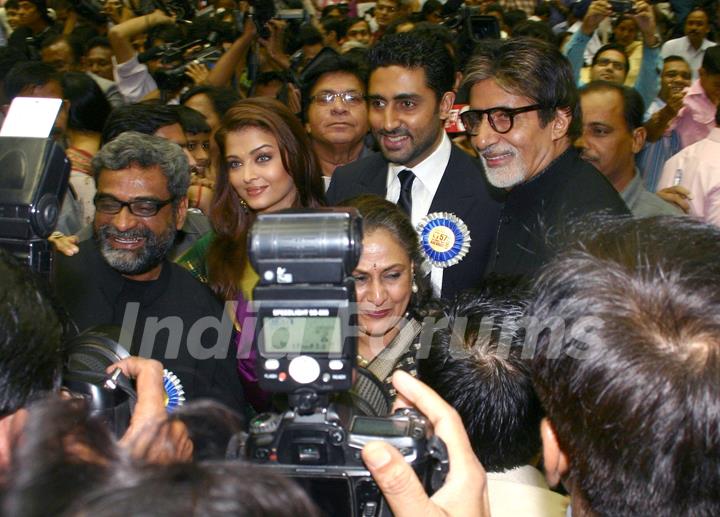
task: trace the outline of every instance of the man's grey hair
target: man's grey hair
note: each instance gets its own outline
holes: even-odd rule
[[[167,188],[173,199],[177,200],[187,195],[187,191],[190,184],[190,170],[188,160],[180,146],[164,138],[132,131],[128,131],[121,134],[111,141],[104,145],[92,160],[92,171],[97,185],[100,173],[104,170],[114,171],[128,168],[133,165],[143,168],[159,167],[167,180]]]

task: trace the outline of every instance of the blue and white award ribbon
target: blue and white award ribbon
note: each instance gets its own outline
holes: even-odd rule
[[[179,406],[183,405],[185,401],[184,390],[181,382],[177,376],[172,372],[164,368],[163,375],[163,383],[166,394],[165,403],[166,408],[169,413]]]
[[[446,212],[435,212],[429,214],[421,220],[417,227],[422,251],[432,266],[446,268],[454,265],[461,261],[469,252],[471,239],[467,225],[458,217],[454,214]]]

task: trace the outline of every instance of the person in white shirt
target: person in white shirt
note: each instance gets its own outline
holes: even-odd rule
[[[702,64],[703,57],[706,49],[715,45],[715,43],[706,38],[710,30],[709,16],[702,8],[698,7],[692,10],[688,15],[685,21],[684,30],[685,36],[667,41],[663,45],[661,49],[661,57],[665,58],[669,56],[675,55],[683,57],[690,65],[694,81],[698,78],[699,70]]]

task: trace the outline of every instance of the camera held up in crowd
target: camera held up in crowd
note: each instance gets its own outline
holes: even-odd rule
[[[346,425],[334,404],[329,402],[329,395],[350,390],[357,352],[354,283],[351,275],[360,257],[362,237],[361,219],[354,209],[326,209],[260,214],[252,229],[249,238],[250,259],[261,280],[254,292],[254,309],[257,314],[255,340],[258,351],[257,373],[261,387],[270,393],[288,393],[289,410],[282,414],[263,413],[250,422],[249,436],[237,455],[297,480],[328,515],[356,515],[371,516],[390,515],[380,492],[362,461],[360,452],[368,441],[381,440],[393,444],[413,467],[430,494],[441,486],[448,466],[447,453],[441,440],[433,435],[426,419],[413,409],[403,409],[388,417],[352,416]]]

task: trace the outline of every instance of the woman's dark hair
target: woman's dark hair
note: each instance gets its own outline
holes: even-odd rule
[[[247,231],[254,219],[254,213],[245,208],[241,199],[230,183],[228,169],[224,158],[226,151],[226,139],[229,133],[240,131],[246,128],[258,128],[271,134],[277,141],[283,166],[292,178],[297,189],[297,197],[293,206],[313,208],[325,205],[324,189],[317,157],[311,147],[308,136],[299,120],[286,106],[274,99],[256,97],[240,101],[225,114],[215,135],[220,157],[214,195],[209,217],[216,235],[209,249],[207,262],[210,288],[225,299],[234,298],[244,271]]]
[[[68,72],[62,75],[61,83],[65,98],[70,102],[68,122],[68,128],[80,131],[89,131],[101,133],[112,108],[105,95],[96,82],[85,73],[77,72]]]
[[[430,270],[426,265],[425,258],[422,253],[417,233],[407,215],[396,205],[376,195],[367,194],[355,197],[342,203],[342,206],[355,207],[363,218],[363,234],[367,235],[377,230],[384,230],[391,234],[397,242],[407,253],[413,266],[413,281],[418,290],[412,294],[408,308],[410,316],[421,320],[426,314],[427,303],[433,295],[430,280]]]

